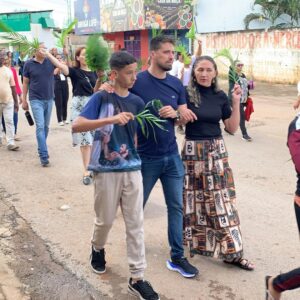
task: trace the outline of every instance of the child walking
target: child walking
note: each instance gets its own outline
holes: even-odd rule
[[[119,206],[121,207],[126,228],[126,236],[128,263],[131,276],[129,280],[128,289],[130,293],[142,299],[149,300],[158,300],[159,296],[153,289],[150,283],[144,279],[144,271],[146,267],[143,222],[143,189],[141,171],[141,161],[136,150],[136,123],[133,117],[144,109],[144,100],[128,91],[133,85],[136,79],[137,62],[133,56],[126,51],[114,52],[110,59],[110,68],[115,79],[114,86],[115,92],[110,94],[105,91],[98,92],[92,96],[80,115],[73,123],[72,128],[74,132],[80,132],[95,130],[95,135],[93,145],[89,170],[94,172],[95,187],[94,206],[96,215],[92,240],[91,266],[94,272],[101,274],[106,271],[105,250],[105,245]]]

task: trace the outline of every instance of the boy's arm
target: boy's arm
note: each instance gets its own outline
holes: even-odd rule
[[[101,119],[91,120],[81,116],[77,117],[74,121],[72,125],[72,132],[74,133],[90,131],[102,127],[106,125],[113,124],[123,125],[127,124],[130,120],[134,120],[134,116],[132,113],[128,112],[122,112],[118,114],[111,117],[103,118]]]

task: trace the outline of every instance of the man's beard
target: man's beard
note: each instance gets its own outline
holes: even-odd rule
[[[158,63],[157,64],[157,65],[161,70],[166,72],[171,70],[172,69],[172,65],[170,66],[165,65]]]

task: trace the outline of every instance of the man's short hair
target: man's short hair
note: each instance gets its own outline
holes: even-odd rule
[[[129,53],[126,51],[117,51],[119,52],[114,52],[111,56],[109,63],[111,69],[120,70],[129,65],[137,62],[134,56]]]
[[[161,45],[166,43],[170,43],[175,46],[175,42],[174,39],[171,38],[166,36],[160,35],[157,36],[151,39],[150,46],[150,51],[155,51],[161,48]]]

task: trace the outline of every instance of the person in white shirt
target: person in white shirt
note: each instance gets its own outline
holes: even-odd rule
[[[1,85],[0,92],[0,116],[2,119],[2,113],[3,115],[6,126],[6,132],[7,150],[15,151],[19,149],[19,146],[15,145],[14,135],[15,129],[13,119],[14,111],[18,111],[19,107],[15,84],[12,71],[7,67],[5,66],[5,62],[8,58],[5,51],[0,51],[0,87]],[[2,131],[0,127],[0,147],[2,144]]]
[[[189,83],[191,75],[192,65],[192,59],[190,54],[188,54],[187,58],[186,58],[182,67],[180,71],[179,79],[182,81],[184,87],[187,87]]]
[[[169,71],[169,74],[174,76],[178,78],[180,77],[180,72],[184,65],[183,62],[183,55],[179,52],[177,52],[177,59],[173,62],[171,71]]]

